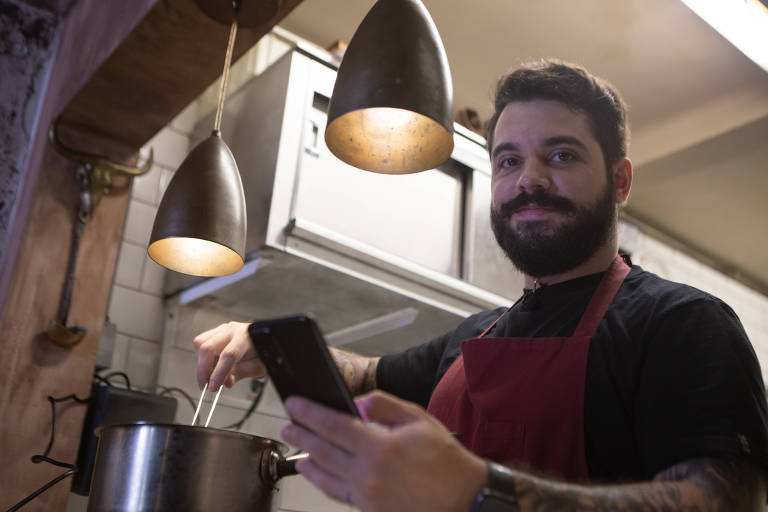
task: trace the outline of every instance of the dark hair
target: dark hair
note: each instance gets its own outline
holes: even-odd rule
[[[593,75],[580,66],[552,59],[547,59],[528,64],[501,78],[497,86],[494,105],[495,110],[487,125],[487,141],[489,154],[492,150],[494,130],[501,113],[510,102],[544,99],[559,101],[574,111],[585,114],[589,121],[593,134],[601,147],[607,168],[626,156],[629,136],[629,129],[627,121],[626,106],[615,88],[604,80]]]

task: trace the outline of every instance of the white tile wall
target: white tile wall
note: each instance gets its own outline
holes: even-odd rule
[[[190,134],[197,120],[198,103],[197,101],[193,101],[178,115],[173,120],[170,126],[181,133]]]
[[[126,372],[128,361],[128,354],[130,342],[130,337],[123,334],[117,334],[115,341],[111,366],[112,370]]]
[[[163,302],[161,298],[117,285],[113,285],[108,314],[112,322],[116,324],[118,333],[124,334],[146,340],[152,340],[156,342],[162,339],[164,324],[164,315]]]
[[[180,315],[174,337],[172,341],[173,346],[182,350],[193,351],[194,347],[192,341],[198,334],[213,328],[223,323],[230,321],[238,321],[247,322],[249,319],[235,315],[231,313],[217,309],[203,306],[196,306],[190,305],[190,306],[179,309],[174,313]]]
[[[211,416],[210,427],[223,429],[240,421],[244,415],[243,409],[238,408],[219,403]],[[183,408],[183,414],[177,414],[177,423],[190,424],[194,413],[188,405]],[[211,402],[206,402],[201,408],[200,416],[198,420],[198,425],[204,425],[210,412]],[[196,403],[199,396],[199,395],[193,397]]]
[[[147,255],[146,250],[142,248],[143,262],[143,270],[141,278],[140,290],[155,296],[162,296],[165,277],[167,270],[163,267],[156,263]]]
[[[154,391],[157,380],[160,356],[160,347],[157,342],[136,338],[132,338],[130,342],[126,372],[129,376],[133,387],[141,389]]]
[[[141,279],[143,262],[145,258],[146,250],[143,246],[125,241],[121,243],[114,279],[114,283],[130,288],[139,288]]]
[[[263,398],[258,407],[258,411],[275,417],[287,418],[287,415],[277,392],[271,382],[268,383],[265,389]]]
[[[166,189],[172,178],[174,173],[171,171],[166,169],[162,169],[160,174],[157,193],[156,202],[158,206]]]
[[[248,420],[244,426],[244,431],[263,437],[277,440],[281,440],[281,430],[290,422],[285,418],[281,418],[260,413],[256,411]],[[289,447],[291,453],[296,451],[295,447]]]
[[[154,152],[154,159],[157,165],[173,170],[176,170],[185,158],[189,149],[189,140],[188,135],[173,128],[167,127],[162,130],[145,145],[152,148]]]
[[[138,200],[132,199],[129,205],[124,228],[123,239],[146,248],[149,242],[155,216],[157,209],[155,206],[146,204]]]
[[[310,483],[302,476],[295,476],[282,479],[278,484],[279,491],[278,498],[279,509],[285,511],[339,512],[343,512],[354,510],[354,509],[343,503],[330,499]]]
[[[156,204],[158,184],[161,173],[163,168],[156,164],[153,164],[152,168],[146,173],[140,176],[133,178],[131,193],[132,198],[136,199],[149,204]]]
[[[197,399],[200,393],[196,378],[196,361],[194,352],[176,349],[168,346],[164,344],[164,356],[162,368],[160,370],[160,385],[178,387]],[[247,390],[240,387],[247,385],[244,383],[239,383],[231,390],[225,391],[222,403],[231,403],[233,395],[240,398],[244,407],[247,407],[247,401],[248,394]],[[212,401],[212,396],[207,398]]]

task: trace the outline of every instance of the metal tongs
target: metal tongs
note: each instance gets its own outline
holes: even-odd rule
[[[197,421],[206,392],[208,388],[208,384],[211,376],[216,365],[216,361],[214,361],[214,364],[210,374],[202,390],[193,419],[191,423],[192,426],[195,426]],[[216,394],[205,423],[204,427],[208,427],[214,410],[216,406],[219,399],[221,393],[224,387],[223,383]]]

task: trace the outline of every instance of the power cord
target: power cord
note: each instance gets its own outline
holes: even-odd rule
[[[181,394],[191,406],[193,410],[196,410],[196,406],[193,400],[189,394],[182,389],[177,387],[172,387],[158,386],[161,391],[160,396],[166,396],[164,395],[173,396],[173,392]]]
[[[240,430],[244,424],[255,411],[263,396],[266,385],[266,380],[260,380],[254,379],[252,382],[252,389],[256,394],[251,405],[242,418],[237,422],[231,425],[224,427],[226,429],[231,429]]]
[[[51,405],[52,414],[51,431],[50,439],[45,451],[42,455],[33,455],[30,460],[34,463],[46,462],[59,467],[67,468],[68,470],[50,481],[9,509],[7,512],[14,512],[62,480],[76,473],[77,469],[75,465],[63,462],[50,458],[49,455],[54,443],[56,430],[56,419],[57,415],[56,408],[56,403],[72,400],[80,404],[85,404],[90,402],[93,397],[79,398],[75,394],[71,394],[64,397],[56,398],[49,395],[47,398]]]
[[[96,371],[94,375],[94,379],[106,385],[111,387],[115,387],[110,380],[112,378],[116,376],[122,377],[124,379],[127,390],[132,390],[130,380],[127,374],[123,372],[117,371],[112,372],[102,377],[99,372],[104,370],[104,368],[101,369]]]
[[[267,381],[254,379],[252,385],[252,390],[255,392],[255,396],[249,408],[238,422],[231,424],[222,428],[240,430],[245,423],[255,411],[262,398]],[[158,386],[161,391],[160,396],[170,395],[171,397],[175,392],[183,396],[189,404],[192,410],[196,410],[196,405],[194,401],[188,393],[182,389],[177,387],[172,387]]]
[[[57,412],[56,411],[56,403],[72,400],[80,404],[85,404],[91,402],[92,396],[85,398],[79,398],[75,394],[71,394],[64,397],[56,398],[49,395],[47,398],[51,405],[52,412],[51,429],[51,435],[45,451],[42,455],[35,455],[31,457],[31,461],[35,464],[45,462],[60,467],[66,468],[68,470],[50,481],[9,509],[7,512],[15,512],[30,501],[34,499],[59,482],[76,473],[78,468],[75,465],[50,458],[49,455],[55,441]],[[112,372],[102,377],[99,373],[108,368],[98,368],[94,374],[93,379],[113,388],[114,386],[110,379],[117,377],[122,377],[128,390],[131,389],[130,379],[126,373],[117,371]]]

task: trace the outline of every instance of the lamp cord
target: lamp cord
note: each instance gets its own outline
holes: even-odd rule
[[[233,48],[238,26],[237,18],[235,17],[231,25],[223,73],[216,114],[214,129],[214,133],[220,133],[220,128],[223,106],[226,90]]]

